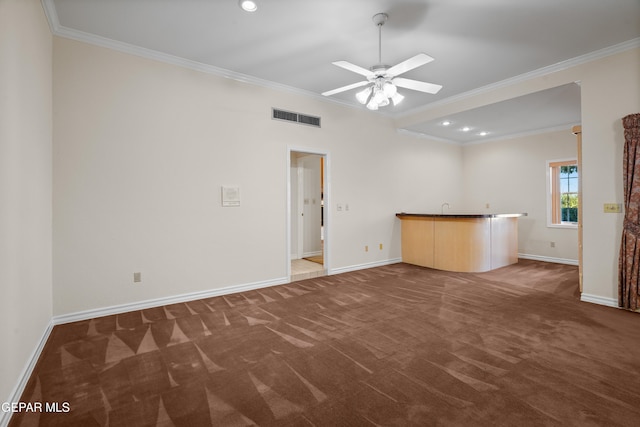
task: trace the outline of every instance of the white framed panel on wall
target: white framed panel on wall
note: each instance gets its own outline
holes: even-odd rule
[[[236,207],[240,206],[240,186],[221,186],[221,202],[223,207]]]

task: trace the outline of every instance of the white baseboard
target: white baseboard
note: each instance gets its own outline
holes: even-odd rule
[[[231,286],[209,290],[166,297],[94,309],[62,315],[54,316],[52,320],[52,325],[57,325],[117,314],[166,305],[225,295],[242,292],[289,283],[289,279],[285,277],[275,279]],[[392,259],[363,264],[332,269],[327,273],[330,275],[387,265],[402,262],[401,258]]]
[[[22,396],[28,381],[31,376],[36,364],[37,363],[47,341],[54,326],[53,321],[50,321],[43,334],[27,361],[26,365],[18,377],[18,381],[7,400],[7,402],[18,402]],[[0,410],[0,426],[7,426],[13,413]]]
[[[283,276],[282,278],[225,287],[179,295],[148,300],[89,310],[57,316],[53,317],[52,321],[54,325],[63,324],[116,314],[145,309],[166,305],[225,295],[242,292],[289,283],[289,279]]]
[[[320,249],[320,251],[306,252],[303,253],[302,258],[312,257],[315,256],[319,256],[323,255],[323,253]]]
[[[583,303],[584,302],[592,303],[609,307],[619,308],[617,299],[613,298],[604,297],[597,295],[582,293],[580,299]],[[579,266],[578,260],[549,257],[536,255],[524,254],[519,253],[518,256],[519,258],[564,264]]]
[[[338,274],[360,270],[393,264],[402,262],[402,258],[394,258],[396,259],[391,259],[361,264],[331,269],[328,273],[329,275]]]
[[[596,304],[615,308],[619,308],[617,299],[604,297],[590,294],[582,293],[580,299],[583,302],[587,302]]]
[[[578,266],[579,264],[578,260],[552,257],[543,256],[539,255],[526,254],[518,253],[519,258],[548,262],[564,264],[573,265]]]
[[[54,326],[63,324],[132,311],[165,305],[231,294],[289,283],[289,278],[284,277],[266,281],[256,282],[204,291],[125,304],[89,310],[57,316],[53,316],[36,347],[30,356],[27,364],[19,376],[18,382],[6,402],[19,402],[29,379]],[[0,411],[0,427],[8,426],[12,413]]]

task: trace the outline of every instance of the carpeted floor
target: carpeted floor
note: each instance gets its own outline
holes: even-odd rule
[[[38,412],[14,414],[10,425],[81,426],[322,426],[633,426],[640,421],[640,318],[638,314],[577,301],[577,267],[523,260],[517,264],[482,274],[449,273],[403,264],[399,264],[297,282],[276,287],[105,317],[55,327],[24,393],[23,401],[68,403],[69,413]]]

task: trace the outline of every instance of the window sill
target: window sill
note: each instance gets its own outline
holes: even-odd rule
[[[547,224],[547,227],[550,228],[555,228],[572,229],[576,229],[578,228],[578,224],[576,223],[563,223],[559,224]]]

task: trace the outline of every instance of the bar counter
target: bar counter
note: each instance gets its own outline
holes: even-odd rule
[[[518,248],[517,219],[528,214],[524,213],[449,213],[445,214],[415,213],[403,213],[395,214],[401,220],[402,262],[441,270],[461,272],[485,272],[518,262]]]

